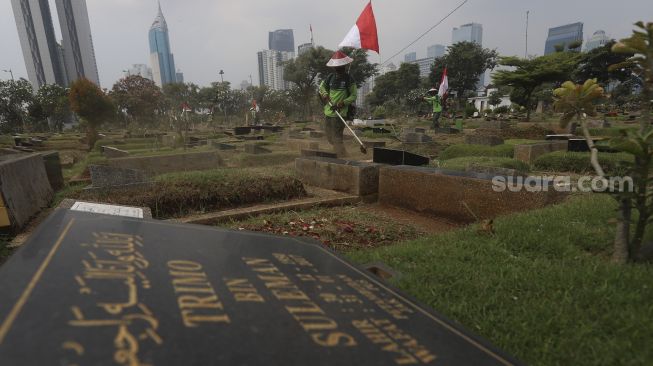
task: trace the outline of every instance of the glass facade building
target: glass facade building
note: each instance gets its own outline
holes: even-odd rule
[[[593,36],[588,40],[585,47],[585,51],[590,51],[597,48],[602,47],[609,43],[611,40],[606,34],[604,30],[599,30],[595,32],[594,32]]]
[[[435,45],[429,46],[427,49],[427,58],[438,58],[444,56],[446,52],[446,47],[443,45],[437,44]]]
[[[417,56],[416,52],[410,52],[412,53],[405,54],[404,58],[404,62],[408,63],[413,62],[417,60]]]
[[[292,29],[281,29],[269,33],[269,45],[268,49],[271,50],[285,52],[289,52],[294,53],[295,51],[294,34]]]
[[[149,32],[150,58],[154,80],[159,86],[177,82],[177,73],[176,71],[174,57],[171,51],[167,24],[162,12],[160,5],[159,12]]]
[[[565,48],[563,50],[569,50],[569,45],[578,42],[582,45],[583,39],[583,23],[579,22],[549,29],[548,37],[546,41],[544,54],[547,55],[556,52],[556,47],[560,46]],[[580,51],[580,47],[574,49]]]

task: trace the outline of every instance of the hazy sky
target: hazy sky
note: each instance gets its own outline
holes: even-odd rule
[[[227,80],[237,87],[252,74],[254,84],[258,84],[257,59],[256,52],[268,46],[268,31],[283,28],[294,29],[296,46],[310,41],[309,24],[313,25],[316,43],[332,49],[342,40],[366,4],[368,0],[230,0],[160,0],[169,27],[171,43],[177,66],[184,72],[186,80],[204,85],[219,79],[218,70],[223,69]],[[548,27],[580,21],[584,23],[585,39],[589,38],[594,31],[603,28],[612,38],[623,38],[631,32],[633,23],[638,20],[653,21],[653,2],[649,0],[537,0],[470,0],[467,4],[416,44],[395,58],[395,64],[408,52],[417,50],[418,58],[426,57],[426,46],[437,43],[450,45],[452,28],[470,22],[482,23],[484,28],[484,47],[499,49],[500,54],[524,56],[525,48],[525,12],[530,9],[529,54],[543,54]],[[156,0],[87,0],[102,87],[108,88],[123,75],[121,71],[136,63],[149,64],[148,32],[157,12]],[[456,7],[463,0],[375,0],[373,4],[376,15],[383,61],[407,45]],[[0,0],[0,70],[12,68],[16,77],[27,77],[10,0]],[[56,14],[55,0],[51,0],[51,11]],[[10,75],[0,71],[0,79],[7,79]],[[371,61],[379,63],[379,56],[372,54]],[[59,23],[55,22],[55,31],[60,38]]]

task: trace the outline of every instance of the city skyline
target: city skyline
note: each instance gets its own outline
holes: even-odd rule
[[[161,87],[168,84],[177,82],[177,70],[175,64],[175,60],[172,51],[169,38],[169,31],[167,23],[161,8],[161,4],[159,2],[158,13],[149,31],[150,62],[155,83]]]
[[[248,3],[233,3],[227,7],[208,0],[195,0],[191,4],[162,0],[169,25],[175,29],[170,35],[177,63],[184,66],[186,80],[204,86],[219,79],[218,71],[223,68],[225,80],[235,85],[257,73],[257,60],[252,55],[268,46],[268,32],[273,29],[294,29],[296,44],[311,42],[309,27],[312,23],[315,34],[315,44],[334,49],[359,15],[364,3],[336,0],[329,6],[282,0],[273,4],[255,0]],[[651,8],[646,1],[630,1],[628,7],[607,3],[598,10],[590,0],[581,0],[572,3],[553,0],[545,4],[508,0],[501,6],[479,2],[471,2],[463,7],[411,48],[420,52],[434,44],[449,45],[452,27],[473,22],[483,23],[485,30],[483,45],[492,49],[497,48],[502,55],[524,55],[525,12],[531,10],[529,53],[541,55],[549,27],[583,20],[587,32],[602,29],[614,39],[627,37],[633,29],[632,24]],[[147,41],[143,36],[151,23],[156,1],[118,0],[114,1],[86,0],[102,85],[109,87],[119,79],[127,64],[150,63],[145,52]],[[433,15],[435,10],[445,13],[456,7],[459,1],[443,0],[435,6],[432,1],[415,0],[410,7],[398,1],[375,4],[382,56],[370,53],[370,62],[384,61],[410,43],[429,26],[438,22],[444,15]],[[10,2],[1,2],[0,10],[0,46],[4,51],[0,56],[0,69],[12,69],[16,78],[27,76]],[[387,62],[399,63],[403,58],[403,52]],[[0,78],[9,79],[9,73],[0,73]],[[596,9],[590,18],[587,12],[588,8]],[[565,8],[564,14],[557,13],[556,8]],[[63,38],[55,28],[56,40]],[[412,20],[406,24],[402,19]]]

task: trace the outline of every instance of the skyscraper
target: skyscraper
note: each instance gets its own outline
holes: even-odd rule
[[[94,49],[89,18],[86,4],[86,0],[56,0],[57,11],[63,38],[63,43],[65,66],[67,77],[69,83],[80,78],[85,78],[100,86],[99,76]]]
[[[563,47],[564,50],[568,50],[570,45],[580,42],[581,45],[583,41],[583,23],[579,22],[549,29],[548,37],[546,41],[544,54],[547,55],[556,52],[556,47]],[[578,46],[576,50],[581,49]]]
[[[174,59],[171,49],[167,24],[159,4],[158,13],[149,31],[150,57],[153,73],[155,83],[160,86],[177,82],[177,77]]]
[[[292,29],[281,29],[269,33],[269,50],[271,50],[294,53],[295,51],[294,35]]]
[[[258,53],[259,78],[260,86],[267,86],[274,90],[287,90],[290,84],[284,80],[284,62],[294,58],[294,52],[287,52],[271,50],[264,50]]]
[[[438,58],[444,56],[446,52],[446,48],[444,45],[436,44],[435,45],[429,46],[427,49],[427,58]]]
[[[602,47],[609,43],[610,43],[611,39],[606,35],[605,31],[601,30],[597,30],[599,31],[594,32],[593,36],[588,40],[585,47],[585,51],[590,51],[597,48]]]
[[[405,54],[404,58],[404,62],[409,63],[416,61],[417,57],[417,56],[416,52],[411,52],[407,54]]]
[[[50,8],[48,0],[11,0],[22,50],[29,79],[35,90],[46,84],[58,84],[66,87],[68,83],[65,73],[65,67],[62,63],[61,47],[56,41]]]
[[[473,42],[478,44],[482,46],[483,42],[483,28],[481,24],[475,23],[469,23],[453,29],[452,36],[452,44],[466,41],[467,42]]]
[[[476,23],[469,23],[453,29],[452,36],[452,45],[461,42],[470,42],[475,43],[481,46],[483,45],[483,25]],[[478,90],[484,88],[485,84],[485,72],[479,76]]]
[[[408,63],[419,65],[418,66],[420,71],[420,76],[421,78],[428,77],[431,71],[431,69],[435,61],[435,58],[427,57],[428,58],[419,59]]]
[[[311,43],[306,43],[299,46],[298,47],[298,56],[299,56],[307,52],[315,46]]]

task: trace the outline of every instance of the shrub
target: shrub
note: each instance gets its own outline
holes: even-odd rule
[[[582,152],[554,152],[542,156],[534,161],[534,167],[540,170],[549,171],[581,173],[593,173],[594,171],[590,161],[590,154]],[[606,153],[599,153],[599,161],[606,172],[606,174],[616,176],[627,175],[628,171],[623,162],[632,161],[632,157],[627,154],[621,153],[616,154]]]
[[[616,137],[621,136],[622,132],[624,132],[628,130],[636,130],[636,128],[627,128],[614,127],[610,128],[593,128],[589,129],[590,133],[591,136],[614,137]]]
[[[440,154],[439,158],[444,160],[462,157],[474,156],[481,157],[503,157],[512,158],[514,155],[514,146],[510,145],[487,146],[483,145],[475,145],[463,144],[461,145],[454,145],[447,148]]]
[[[493,111],[494,114],[506,114],[510,112],[510,107],[506,106],[502,106],[495,108]]]
[[[385,107],[381,106],[379,106],[374,109],[373,114],[372,114],[374,119],[382,119],[386,118],[386,114],[387,114]]]
[[[465,117],[468,118],[472,117],[475,114],[473,113],[479,112],[477,108],[472,104],[467,104],[465,107],[464,114],[465,112]]]
[[[440,167],[444,169],[459,170],[465,170],[469,167],[474,165],[487,167],[513,169],[522,172],[526,172],[530,171],[530,166],[526,163],[512,158],[496,157],[483,157],[470,156],[466,157],[462,157],[443,161],[440,162]]]

